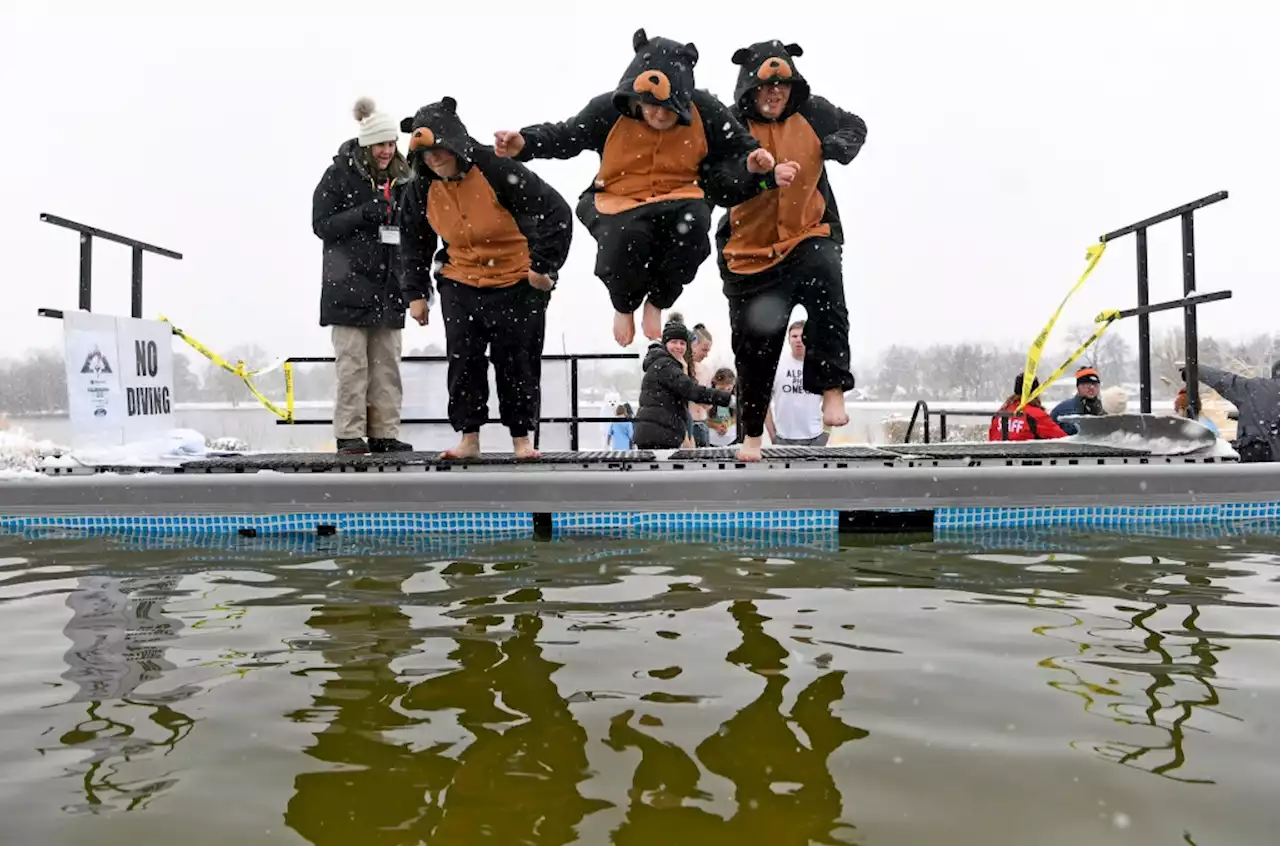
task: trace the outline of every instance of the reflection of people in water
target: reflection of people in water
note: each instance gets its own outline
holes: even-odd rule
[[[591,812],[610,806],[607,802],[583,798],[577,785],[588,778],[585,730],[577,723],[551,676],[562,665],[546,660],[535,640],[543,622],[535,615],[517,615],[514,621],[515,636],[502,640],[461,640],[452,657],[462,665],[459,670],[419,683],[404,697],[403,706],[410,711],[458,710],[457,722],[474,735],[474,740],[457,755],[457,770],[448,786],[448,802],[437,826],[425,840],[433,844],[472,842],[482,831],[495,844],[526,843],[563,844],[577,841],[576,827]]]
[[[174,640],[183,627],[182,621],[164,614],[164,603],[176,592],[181,576],[127,578],[84,576],[65,601],[73,613],[63,630],[71,645],[64,655],[67,668],[61,677],[77,685],[70,702],[85,703],[85,719],[57,737],[61,745],[89,753],[82,780],[86,801],[90,807],[111,804],[130,810],[144,806],[149,799],[177,783],[168,777],[137,780],[137,770],[127,765],[130,760],[142,760],[148,752],[168,753],[192,731],[195,721],[174,707],[199,689],[186,685],[147,695],[136,692],[141,685],[158,680],[175,666],[166,658],[166,644]],[[112,707],[119,704],[131,706],[123,711]],[[149,731],[148,721],[160,731]]]
[[[428,752],[416,753],[410,744],[388,737],[386,733],[413,726],[421,721],[405,715],[395,704],[410,688],[389,665],[393,660],[413,650],[421,642],[408,617],[393,603],[319,607],[307,622],[308,628],[326,632],[329,640],[319,648],[330,668],[312,708],[288,716],[300,722],[329,720],[305,754],[336,766],[298,775],[285,814],[286,824],[316,846],[346,846],[357,843],[403,842],[403,830],[384,841],[373,833],[435,824],[432,816],[427,797],[440,794],[458,767],[450,758]]]
[[[1089,643],[1091,661],[1066,661],[1052,656],[1041,661],[1041,666],[1069,674],[1073,679],[1054,678],[1048,686],[1083,698],[1086,712],[1105,717],[1120,726],[1134,726],[1133,738],[1145,742],[1150,728],[1160,730],[1168,741],[1162,744],[1131,743],[1128,736],[1097,744],[1092,748],[1104,759],[1178,781],[1196,783],[1213,782],[1182,771],[1188,762],[1183,740],[1198,706],[1216,710],[1221,704],[1213,682],[1216,653],[1228,648],[1214,643],[1198,629],[1199,605],[1154,603],[1134,613],[1128,618],[1134,632],[1140,632],[1144,655],[1133,652],[1135,641],[1125,636],[1120,643]],[[1179,616],[1184,638],[1196,637],[1183,655],[1176,655],[1165,645],[1167,625],[1151,625],[1152,618],[1167,610]],[[1079,617],[1065,611],[1072,623],[1062,626],[1042,625],[1032,630],[1039,634],[1077,644],[1071,633],[1077,630],[1085,634],[1094,631]],[[1185,579],[1200,598],[1211,584],[1210,578],[1195,571],[1208,570],[1202,565],[1187,563]],[[1116,670],[1150,673],[1152,678],[1138,696],[1127,690]],[[1134,591],[1148,578],[1167,575],[1162,564],[1159,573],[1126,571],[1126,580]],[[1109,672],[1095,682],[1085,677],[1088,668],[1101,667]],[[1108,645],[1125,650],[1114,660],[1108,658]],[[1155,656],[1158,661],[1141,660]]]
[[[753,602],[735,602],[730,608],[744,639],[726,658],[765,678],[765,687],[761,694],[697,747],[696,756],[708,770],[735,783],[738,812],[728,821],[693,807],[681,806],[679,800],[705,798],[697,788],[699,768],[681,748],[652,739],[628,723],[629,711],[613,721],[608,742],[615,750],[635,746],[644,757],[634,776],[628,820],[613,834],[615,844],[657,843],[678,829],[689,843],[714,835],[728,842],[781,844],[831,842],[842,813],[842,798],[827,767],[827,758],[844,743],[866,737],[868,732],[848,725],[831,713],[831,705],[843,697],[843,671],[822,674],[799,693],[789,715],[782,714],[786,649],[763,630],[766,618],[758,613]],[[793,724],[808,738],[808,746],[799,742]]]
[[[576,827],[586,815],[608,804],[583,798],[576,786],[588,777],[584,730],[576,723],[551,677],[559,665],[544,659],[535,641],[542,622],[532,615],[515,618],[515,636],[502,640],[486,638],[484,630],[500,618],[471,620],[469,637],[459,637],[450,658],[459,668],[414,685],[399,680],[390,662],[413,649],[422,639],[395,605],[325,608],[308,623],[336,634],[341,650],[327,652],[337,678],[328,682],[315,707],[335,710],[335,716],[308,754],[323,760],[357,767],[299,775],[285,820],[300,834],[320,846],[386,842],[469,843],[484,833],[495,843],[561,844],[576,841]],[[431,722],[446,723],[448,711],[474,738],[446,737],[440,730],[424,731],[424,746],[386,736],[386,732]],[[339,633],[366,641],[354,649]]]

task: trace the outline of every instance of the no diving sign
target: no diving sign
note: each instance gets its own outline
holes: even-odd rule
[[[117,445],[153,438],[173,429],[173,360],[171,327],[167,323],[81,312],[69,312],[64,315],[65,349],[70,418],[75,446]]]

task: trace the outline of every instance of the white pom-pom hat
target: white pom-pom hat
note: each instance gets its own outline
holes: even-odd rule
[[[395,142],[398,138],[398,126],[390,115],[376,110],[376,104],[371,98],[362,97],[356,101],[352,112],[359,125],[358,144],[363,147],[385,142]]]

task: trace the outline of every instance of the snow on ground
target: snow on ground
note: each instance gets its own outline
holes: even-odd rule
[[[23,429],[0,429],[0,479],[41,477],[38,468],[45,459],[62,451],[60,447],[49,441],[36,440]]]

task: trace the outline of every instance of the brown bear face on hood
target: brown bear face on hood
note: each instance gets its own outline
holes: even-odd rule
[[[692,96],[695,85],[694,70],[698,57],[697,46],[659,37],[650,39],[641,28],[633,36],[634,57],[620,80],[613,96],[613,102],[621,113],[630,117],[639,118],[639,104],[644,103],[669,109],[676,114],[678,123],[686,126],[692,123]]]
[[[740,67],[735,93],[735,105],[740,118],[747,120],[770,120],[758,112],[756,105],[756,92],[764,86],[790,84],[790,95],[783,111],[777,120],[784,120],[796,112],[809,98],[810,90],[807,82],[800,73],[795,63],[796,58],[803,55],[803,49],[797,44],[783,44],[778,40],[757,43],[738,50],[733,54],[732,62]]]
[[[461,170],[465,170],[471,163],[476,142],[471,138],[465,126],[456,113],[457,102],[454,98],[445,96],[438,102],[420,108],[414,116],[404,118],[400,125],[401,131],[410,135],[409,162],[417,173],[422,174],[428,169],[424,161],[424,154],[431,150],[441,149],[446,150],[458,158]]]

